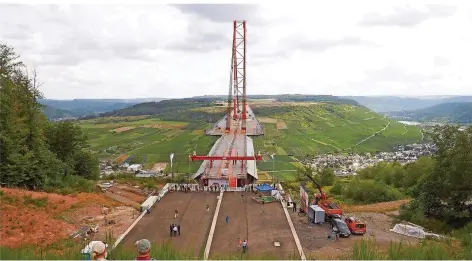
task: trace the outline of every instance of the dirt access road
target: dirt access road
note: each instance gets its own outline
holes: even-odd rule
[[[243,241],[245,237],[248,241],[248,253],[241,258],[245,259],[258,258],[263,256],[276,259],[299,258],[298,254],[296,250],[296,245],[292,235],[286,218],[281,205],[279,202],[268,203],[264,205],[264,213],[262,213],[261,205],[251,198],[256,195],[249,192],[225,192],[223,198],[210,251],[210,259],[214,259],[227,257],[228,255],[237,256],[241,254],[237,249],[237,242],[238,236]],[[274,246],[274,241],[281,242],[279,247]],[[228,214],[230,219],[228,224],[225,219]],[[240,195],[244,194],[245,201],[244,203]]]
[[[217,194],[213,194],[202,192],[191,192],[187,193],[181,192],[173,192],[169,191],[162,199],[161,201],[156,203],[150,214],[144,216],[123,240],[123,246],[131,248],[137,240],[145,238],[156,244],[169,242],[174,247],[179,250],[186,252],[191,251],[197,257],[204,246],[206,242],[206,238],[210,227],[217,201]],[[169,225],[173,223],[181,225],[181,235],[176,237],[171,237]],[[175,219],[173,214],[176,208],[179,212],[179,218]],[[205,211],[206,205],[210,205],[210,212]]]
[[[290,214],[303,248],[308,259],[317,259],[321,260],[336,259],[341,259],[348,255],[352,254],[352,249],[354,245],[362,240],[375,239],[380,249],[384,250],[388,249],[390,242],[398,242],[402,241],[413,244],[419,241],[414,238],[400,235],[389,231],[392,227],[392,218],[382,213],[364,212],[353,213],[353,216],[357,217],[367,223],[367,233],[362,236],[351,235],[349,238],[341,238],[336,241],[328,240],[328,235],[332,229],[328,222],[322,225],[309,224],[306,216],[298,216],[296,212],[291,212]]]

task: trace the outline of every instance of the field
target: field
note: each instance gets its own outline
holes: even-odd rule
[[[189,161],[189,154],[196,150],[200,152],[205,153],[210,150],[216,138],[203,135],[205,132],[185,129],[188,123],[163,121],[149,117],[145,118],[139,117],[109,118],[101,118],[97,120],[87,120],[80,123],[90,140],[92,149],[99,151],[102,158],[111,159],[118,163],[122,163],[128,159],[128,162],[143,164],[145,168],[150,169],[157,163],[168,163],[170,160],[170,154],[174,152],[173,171],[177,173],[184,173],[188,172],[190,166],[190,172],[195,172],[200,165],[198,162],[193,163]],[[117,132],[116,129],[122,129],[128,127],[126,131]],[[166,169],[170,168],[170,164],[166,164]]]
[[[275,176],[284,179],[289,179],[296,166],[298,159],[317,154],[330,152],[371,151],[386,151],[391,150],[393,145],[415,142],[421,140],[421,133],[419,128],[412,126],[406,126],[377,114],[363,107],[358,107],[343,104],[278,102],[267,103],[257,102],[252,107],[264,128],[265,133],[264,137],[254,137],[255,151],[259,151],[265,155],[263,162],[258,163],[258,169],[262,171],[276,171]],[[189,154],[195,151],[199,154],[206,154],[211,148],[217,138],[204,135],[204,130],[208,127],[208,123],[196,122],[190,118],[185,121],[164,121],[152,116],[129,116],[123,117],[98,118],[79,122],[90,139],[92,149],[99,151],[102,158],[111,159],[118,163],[126,162],[143,164],[146,169],[150,169],[157,163],[169,163],[169,154],[174,153],[174,162],[173,171],[177,173],[194,173],[200,166],[199,162],[189,162]],[[221,112],[221,108],[203,107],[196,109],[190,109],[192,117],[199,113],[209,113],[205,110],[215,110]],[[270,159],[269,154],[275,154],[274,162]],[[165,170],[169,171],[170,163]]]

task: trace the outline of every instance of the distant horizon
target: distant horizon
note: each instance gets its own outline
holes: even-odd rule
[[[414,95],[343,95],[321,94],[249,94],[248,97],[253,96],[270,96],[293,95],[320,96],[348,97],[378,97],[376,98],[385,97],[408,98],[431,98],[431,99],[459,97],[472,97],[472,94],[460,95],[420,95],[422,96]],[[228,94],[215,94],[213,95],[204,95],[181,97],[140,97],[118,98],[109,97],[99,98],[54,98],[50,98],[46,97],[39,100],[55,100],[62,101],[85,100],[127,100],[150,99],[148,100],[157,99],[182,99],[200,97],[225,96]]]

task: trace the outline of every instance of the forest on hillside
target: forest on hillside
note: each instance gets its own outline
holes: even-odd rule
[[[78,187],[82,190],[91,190],[93,187],[89,180],[93,180],[99,178],[98,160],[95,154],[86,148],[89,147],[87,139],[80,127],[69,121],[57,123],[50,123],[42,111],[42,105],[37,101],[43,97],[39,89],[41,85],[38,74],[35,70],[30,71],[20,60],[13,48],[0,42],[0,182],[2,186],[26,187],[32,189],[39,188],[47,190],[54,190],[61,189],[65,193]]]

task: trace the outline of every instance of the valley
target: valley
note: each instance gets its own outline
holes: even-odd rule
[[[254,137],[255,150],[263,154],[263,162],[258,164],[259,171],[283,170],[288,174],[296,169],[298,161],[327,153],[372,152],[381,151],[390,151],[397,145],[414,143],[421,140],[421,129],[414,126],[407,126],[384,117],[363,107],[347,104],[314,103],[304,102],[272,102],[256,101],[252,107],[263,127],[266,134],[262,137]],[[167,112],[163,115],[113,116],[79,121],[79,124],[84,130],[90,140],[91,149],[98,152],[102,160],[110,160],[117,164],[142,164],[144,169],[150,169],[157,163],[169,163],[169,154],[174,153],[174,173],[194,173],[199,167],[199,162],[189,162],[188,155],[194,151],[198,153],[206,153],[217,138],[205,135],[205,131],[211,124],[201,120],[208,117],[212,119],[224,113],[224,107],[208,105],[196,108],[189,108],[185,104],[179,109],[177,100],[173,106],[176,112]],[[276,161],[273,163],[269,155],[276,155]],[[122,114],[121,111],[115,111],[116,115]]]

